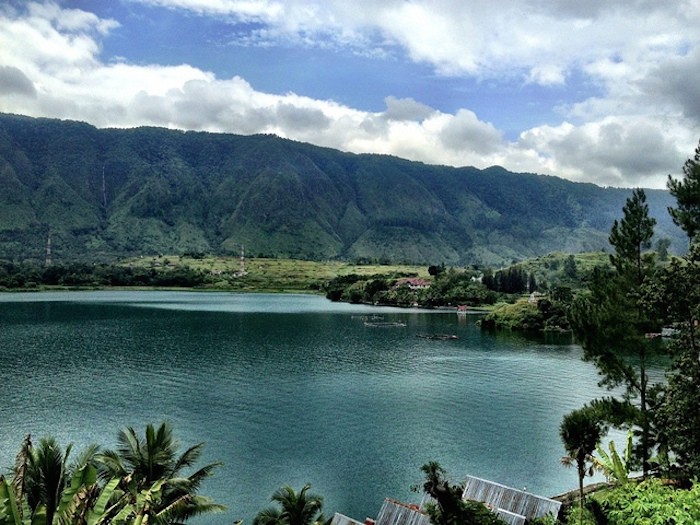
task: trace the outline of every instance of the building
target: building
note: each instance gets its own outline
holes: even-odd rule
[[[467,475],[462,498],[483,503],[503,521],[509,525],[524,525],[534,519],[550,515],[556,518],[561,507],[561,502],[516,489],[497,483]],[[363,523],[338,513],[334,515],[330,525],[430,525],[429,516],[423,511],[423,505],[403,503],[387,498],[384,502],[376,519],[366,518]]]
[[[427,289],[431,287],[431,282],[425,279],[419,278],[403,278],[396,281],[395,287],[408,286],[412,290],[418,290]]]

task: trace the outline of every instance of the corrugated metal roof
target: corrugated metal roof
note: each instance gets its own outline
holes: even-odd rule
[[[561,506],[561,502],[502,485],[494,482],[471,476],[467,476],[463,498],[482,502],[492,509],[502,509],[511,513],[522,516],[527,520],[548,515],[557,516]]]
[[[386,498],[376,519],[375,525],[430,525],[430,521],[428,516],[419,510],[418,505],[410,505]]]
[[[519,514],[513,513],[503,509],[495,509],[494,512],[497,516],[497,517],[503,521],[508,525],[525,525],[526,521],[526,517]]]
[[[364,525],[364,523],[353,519],[349,517],[342,514],[336,512],[333,517],[331,521],[331,525]]]

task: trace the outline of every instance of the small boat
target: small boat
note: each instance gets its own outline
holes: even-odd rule
[[[417,334],[417,337],[425,339],[434,340],[454,340],[458,339],[458,336],[453,334]]]
[[[370,327],[405,327],[407,326],[405,322],[395,321],[397,322],[385,321],[365,321],[363,325]]]
[[[379,321],[383,320],[384,317],[380,315],[352,315],[351,317],[354,319],[360,319],[366,321]]]

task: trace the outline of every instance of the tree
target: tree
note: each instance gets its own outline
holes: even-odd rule
[[[610,258],[615,271],[611,272],[598,268],[593,271],[588,291],[578,295],[572,304],[570,314],[571,325],[584,350],[584,359],[594,362],[602,378],[601,385],[612,389],[621,386],[625,388],[623,398],[627,403],[639,398],[636,415],[626,423],[639,428],[640,442],[637,453],[644,475],[648,473],[650,452],[653,446],[649,400],[651,386],[647,370],[649,357],[663,350],[659,344],[645,336],[659,330],[657,321],[651,318],[642,298],[643,286],[646,278],[652,275],[655,269],[653,258],[643,252],[650,246],[655,220],[648,216],[648,207],[644,190],[634,190],[632,197],[628,199],[623,209],[624,217],[619,221],[614,221],[609,240],[615,249]]]
[[[688,236],[692,245],[700,231],[700,142],[695,150],[694,157],[686,161],[683,167],[683,179],[674,179],[670,174],[668,177],[667,186],[672,196],[676,198],[677,208],[669,207],[668,210],[674,222],[684,230]]]
[[[528,292],[531,293],[535,292],[538,289],[535,275],[533,271],[530,271],[529,275],[528,276]]]
[[[611,262],[620,275],[630,274],[634,284],[641,287],[645,274],[645,268],[644,251],[649,249],[654,232],[655,219],[648,216],[649,211],[644,190],[640,189],[635,189],[631,198],[628,198],[623,210],[624,217],[619,221],[615,220],[609,237],[610,244],[614,247],[615,253],[610,255]]]
[[[671,486],[660,479],[651,478],[640,483],[632,483],[619,486],[612,490],[606,492],[604,502],[607,518],[604,522],[613,525],[667,524],[695,524],[700,523],[700,484],[694,484],[690,490],[684,490]]]
[[[440,275],[445,272],[446,268],[444,263],[440,264],[442,265],[430,265],[428,268],[428,272],[430,276],[436,277]]]
[[[657,240],[655,244],[655,250],[657,253],[660,262],[667,262],[669,253],[668,251],[672,241],[668,238],[664,237]]]
[[[12,486],[17,501],[26,503],[26,509],[19,507],[20,515],[28,514],[33,521],[52,524],[65,514],[65,510],[61,510],[76,493],[84,487],[82,485],[70,487],[79,481],[85,485],[91,474],[83,471],[88,466],[92,466],[97,447],[92,445],[73,461],[68,462],[73,447],[70,443],[64,450],[53,437],[41,438],[36,447],[28,434],[17,456],[13,475]],[[84,505],[90,504],[89,498],[85,497]]]
[[[168,523],[180,523],[196,515],[223,511],[225,507],[214,502],[209,498],[197,494],[202,482],[212,474],[218,463],[209,464],[188,475],[183,474],[184,470],[194,466],[201,455],[204,443],[195,444],[179,455],[179,445],[174,438],[169,424],[164,422],[157,429],[151,424],[147,425],[144,440],[130,426],[118,433],[118,447],[116,451],[107,451],[97,456],[98,461],[104,466],[107,476],[120,478],[122,482],[122,490],[130,492],[135,497],[139,494],[146,494],[150,491],[158,497],[151,495],[152,505],[150,512],[157,513],[170,508]]]
[[[609,441],[609,452],[606,452],[599,444],[595,447],[599,457],[593,457],[592,460],[595,468],[603,472],[608,482],[613,482],[622,485],[629,483],[630,466],[630,461],[633,444],[633,437],[632,432],[628,432],[627,437],[627,442],[623,457],[619,455],[616,449],[614,441]]]
[[[577,276],[577,267],[576,262],[574,256],[571,254],[565,259],[563,271],[565,276],[570,279],[575,279]]]
[[[433,461],[423,465],[421,469],[425,475],[425,481],[422,489],[435,500],[436,504],[428,504],[427,509],[432,525],[504,525],[503,521],[490,511],[483,503],[471,501],[463,501],[462,496],[462,487],[450,484],[446,477],[446,470],[438,463]]]
[[[115,479],[100,487],[97,480],[97,470],[95,466],[88,463],[76,469],[59,494],[58,504],[49,518],[47,514],[47,507],[42,503],[32,510],[27,501],[28,494],[22,492],[17,483],[8,483],[4,477],[0,475],[0,525],[85,525],[94,525],[121,524],[126,522],[116,520],[115,513],[124,506],[124,499],[115,498],[115,502],[111,503],[119,480]]]
[[[586,475],[592,475],[593,471],[592,454],[601,440],[603,433],[603,426],[596,412],[589,407],[585,406],[581,409],[577,409],[564,416],[560,428],[560,436],[567,454],[561,461],[566,466],[576,465],[579,484],[579,492],[581,509],[583,509],[584,494],[583,489],[583,481]]]
[[[679,466],[689,478],[700,476],[700,413],[697,408],[700,404],[700,328],[700,286],[700,244],[694,242],[687,257],[674,259],[660,274],[654,285],[649,287],[648,292],[650,299],[657,307],[660,316],[668,323],[673,325],[678,331],[668,347],[673,360],[664,394],[664,403],[657,426],[664,429],[669,448],[674,451]]]
[[[271,497],[271,501],[278,504],[278,507],[268,507],[257,514],[252,525],[316,525],[324,522],[322,513],[323,499],[320,495],[309,493],[311,485],[306,483],[298,493],[292,488],[286,485],[277,490]]]

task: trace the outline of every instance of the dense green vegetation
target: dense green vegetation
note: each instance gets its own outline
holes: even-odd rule
[[[151,287],[162,288],[182,287],[186,288],[266,292],[283,292],[300,291],[316,293],[331,280],[340,276],[394,275],[398,274],[416,277],[428,277],[427,268],[418,266],[400,265],[355,264],[339,262],[322,262],[282,259],[246,259],[243,273],[239,258],[207,256],[200,254],[181,256],[164,256],[128,259],[117,264],[94,264],[80,263],[54,264],[48,267],[29,263],[19,264],[0,260],[0,290],[34,290],[48,288]]]
[[[380,155],[352,155],[266,135],[240,136],[149,128],[100,130],[82,123],[0,114],[0,254],[9,261],[44,263],[49,240],[53,262],[112,262],[129,256],[180,255],[190,252],[237,256],[244,245],[248,255],[299,259],[429,263],[497,266],[555,251],[577,252],[602,250],[608,245],[606,231],[626,198],[626,191],[531,174],[514,174],[496,166],[485,170],[431,166]],[[675,252],[685,249],[683,236],[665,211],[674,202],[667,191],[648,191],[651,214],[658,219],[657,236],[671,239]]]
[[[569,316],[575,334],[583,346],[585,358],[595,364],[603,385],[619,394],[596,400],[564,417],[561,428],[561,436],[569,457],[577,462],[580,487],[591,466],[601,466],[616,487],[597,494],[584,506],[582,489],[580,508],[570,516],[570,521],[589,524],[697,523],[700,516],[697,481],[700,474],[700,427],[698,419],[700,368],[698,336],[700,313],[700,244],[696,241],[700,228],[700,144],[693,157],[685,163],[682,180],[669,179],[669,187],[677,202],[677,207],[669,207],[670,214],[686,233],[690,247],[688,254],[662,266],[650,252],[655,222],[650,216],[643,190],[635,190],[624,207],[622,219],[613,223],[609,239],[614,250],[610,257],[613,269],[595,269],[586,290],[574,298]],[[629,429],[636,439],[630,440],[623,460],[611,443],[609,455],[596,443],[609,427]],[[669,363],[665,381],[653,383],[648,372],[651,360],[663,355]],[[668,343],[659,340],[662,325],[674,327],[675,333]],[[639,483],[628,478],[632,469],[641,471],[643,481]],[[597,447],[599,458],[591,455]]]
[[[298,492],[286,485],[277,490],[271,497],[271,501],[278,504],[262,510],[254,518],[253,525],[323,525],[326,521],[322,513],[323,497],[309,492],[311,486],[307,484]]]
[[[197,494],[202,482],[213,473],[216,464],[210,464],[188,473],[200,457],[203,444],[196,444],[180,454],[170,426],[164,422],[157,428],[149,424],[142,438],[131,427],[119,432],[117,449],[100,452],[98,446],[92,445],[74,460],[70,459],[72,444],[63,449],[53,438],[43,438],[36,446],[28,435],[20,449],[10,481],[0,475],[0,525],[144,525],[148,523],[175,525],[200,514],[222,512],[225,508],[206,497]]]

